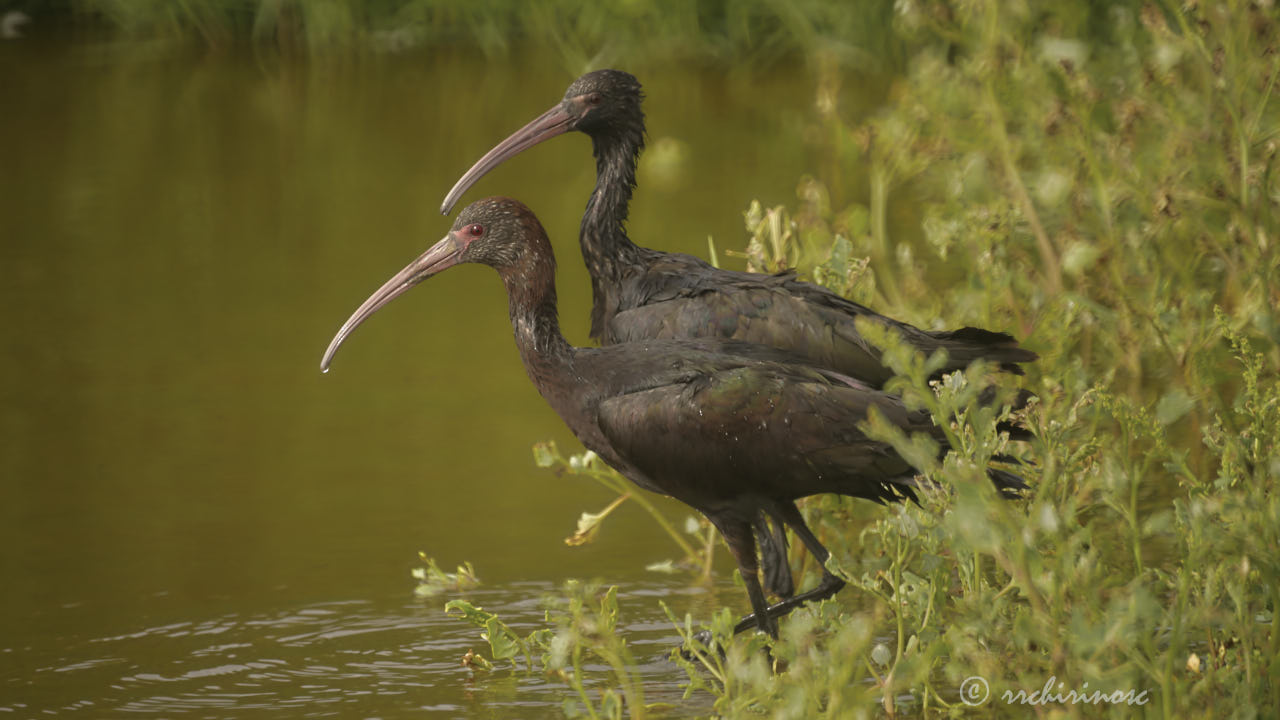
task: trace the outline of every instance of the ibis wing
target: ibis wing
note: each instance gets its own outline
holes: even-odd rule
[[[1037,354],[1019,347],[1010,335],[971,328],[930,333],[891,319],[815,284],[798,281],[791,271],[770,275],[720,270],[688,255],[668,254],[650,262],[641,275],[630,278],[615,299],[618,309],[609,320],[604,340],[610,344],[669,338],[719,337],[790,349],[815,365],[831,368],[879,387],[893,375],[881,362],[880,352],[863,337],[856,325],[859,317],[886,325],[898,331],[904,340],[926,354],[945,349],[950,359],[943,371],[962,369],[979,357],[996,363],[1009,372],[1022,373],[1017,363],[1034,360]]]
[[[713,371],[672,383],[618,394],[599,403],[597,421],[602,432],[616,452],[663,491],[702,509],[713,508],[737,497],[761,496],[791,499],[827,491],[879,500],[896,499],[905,492],[899,488],[915,473],[886,443],[869,439],[859,427],[871,406],[908,431],[933,429],[925,417],[906,411],[897,399],[876,391],[839,385],[818,374],[763,362]]]

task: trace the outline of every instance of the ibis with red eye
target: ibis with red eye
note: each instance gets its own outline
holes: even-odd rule
[[[523,204],[506,198],[490,198],[467,206],[446,236],[374,292],[343,325],[324,354],[321,366],[327,370],[339,345],[375,311],[428,277],[461,263],[478,263],[494,268],[504,282],[517,347],[529,378],[583,445],[642,488],[674,497],[703,513],[720,530],[742,573],[753,612],[737,625],[738,632],[753,627],[776,636],[777,618],[805,602],[832,596],[845,584],[825,569],[818,587],[769,606],[762,589],[754,533],[766,518],[790,527],[823,566],[830,555],[807,526],[795,504],[797,498],[830,492],[883,503],[916,497],[917,473],[889,444],[869,438],[858,427],[873,409],[907,433],[923,432],[945,444],[945,436],[925,412],[908,410],[898,398],[835,371],[812,366],[785,350],[720,338],[667,339],[590,348],[571,347],[558,325],[552,249],[541,224]],[[1019,477],[992,467],[987,475],[1005,494],[1026,487]]]
[[[1009,373],[1023,374],[1019,364],[1037,359],[1036,352],[1020,347],[1012,335],[971,327],[948,331],[926,331],[887,317],[814,284],[799,281],[791,271],[770,275],[720,270],[693,256],[652,250],[631,242],[625,227],[635,181],[637,159],[644,146],[645,130],[641,84],[627,72],[606,69],[587,73],[570,85],[561,101],[494,147],[460,178],[441,204],[447,214],[466,190],[497,165],[528,148],[569,131],[583,132],[591,138],[598,176],[579,229],[580,248],[592,282],[591,336],[604,346],[641,340],[710,337],[740,340],[788,350],[815,366],[829,368],[880,389],[893,373],[881,359],[880,351],[863,337],[855,325],[859,318],[889,326],[927,356],[944,349],[948,359],[939,374],[961,369],[980,358]],[[792,591],[790,573],[781,562],[782,533],[761,535],[771,591],[785,597]]]

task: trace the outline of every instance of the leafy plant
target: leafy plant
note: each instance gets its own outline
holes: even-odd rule
[[[643,685],[634,669],[635,661],[625,638],[618,630],[618,608],[616,588],[601,589],[598,585],[571,580],[564,585],[562,596],[548,598],[546,617],[550,627],[538,629],[524,636],[508,626],[496,615],[462,600],[450,600],[445,611],[458,613],[458,617],[482,629],[481,637],[488,642],[493,663],[473,652],[468,653],[465,663],[474,668],[489,671],[496,669],[494,662],[509,661],[517,672],[522,658],[525,673],[540,672],[560,678],[574,695],[564,701],[565,716],[640,720],[662,707],[645,705]],[[607,670],[603,675],[589,666],[588,658],[603,662]]]
[[[889,333],[866,329],[898,374],[890,388],[934,417],[952,450],[940,457],[936,440],[905,435],[871,416],[864,426],[921,468],[921,502],[884,508],[834,497],[809,499],[802,511],[832,554],[828,567],[850,583],[840,596],[789,615],[775,643],[758,636],[731,637],[732,613],[723,609],[703,624],[667,612],[686,644],[687,695],[712,699],[714,712],[726,717],[1025,716],[1031,712],[1063,717],[1266,717],[1280,715],[1280,636],[1274,619],[1280,604],[1280,321],[1280,188],[1276,170],[1280,127],[1280,21],[1266,2],[1060,4],[915,0],[896,3],[891,32],[908,57],[884,108],[870,115],[840,105],[847,63],[821,49],[808,56],[818,91],[813,126],[825,164],[799,184],[794,207],[752,205],[746,212],[746,250],[714,253],[764,272],[789,267],[877,310],[928,329],[977,326],[1008,330],[1042,355],[1023,382],[1036,398],[1015,416],[1034,436],[1028,444],[1011,443],[999,427],[1010,415],[982,392],[1010,379],[978,365],[930,383],[940,359],[914,355]],[[615,638],[583,631],[561,633],[560,657],[605,656],[615,698],[637,695]],[[1032,485],[1023,499],[1003,502],[986,477],[987,466],[1016,457],[1007,467]],[[586,457],[565,460],[553,449],[539,464],[595,477],[625,496],[634,491]],[[573,622],[608,627],[607,606],[585,603]],[[704,561],[703,548],[687,541],[681,549],[694,565]],[[583,538],[596,531],[608,508],[583,524]],[[802,587],[821,570],[799,562]]]
[[[795,208],[753,206],[746,212],[748,266],[763,272],[793,265],[817,281],[919,327],[1005,327],[1041,354],[1025,384],[1037,397],[1019,417],[1034,439],[1020,448],[998,431],[1005,412],[979,395],[996,376],[977,366],[930,384],[938,360],[913,355],[890,335],[867,328],[899,374],[891,388],[933,415],[953,449],[939,460],[935,441],[897,433],[872,416],[865,425],[922,469],[922,504],[880,508],[832,497],[813,498],[803,510],[833,555],[828,567],[851,583],[837,598],[793,613],[767,651],[762,637],[729,637],[731,614],[722,610],[705,625],[672,616],[690,652],[688,693],[709,695],[723,716],[826,717],[1052,713],[1065,717],[1256,717],[1280,714],[1280,635],[1274,623],[1280,597],[1280,389],[1277,149],[1280,112],[1273,97],[1280,73],[1280,20],[1259,2],[1043,5],[975,1],[899,3],[894,30],[913,51],[885,109],[867,118],[839,106],[840,64],[817,59],[819,136],[831,165],[799,185]],[[1033,489],[1023,500],[1003,502],[984,475],[989,462],[1012,454],[1025,460],[1009,469],[1027,477]],[[868,182],[844,175],[855,164],[869,168]]]
[[[593,541],[606,518],[626,501],[631,500],[639,504],[654,521],[681,550],[682,558],[677,562],[667,561],[651,565],[649,569],[668,572],[678,566],[693,570],[703,578],[710,576],[713,550],[717,535],[713,526],[703,518],[687,517],[683,533],[640,491],[617,472],[606,465],[591,450],[565,459],[553,441],[534,445],[535,465],[550,469],[559,474],[585,476],[617,493],[617,497],[597,513],[583,512],[579,518],[576,531],[565,539],[565,543],[572,546],[585,544]]]
[[[424,566],[412,568],[411,575],[419,582],[415,589],[415,595],[422,597],[429,597],[449,592],[465,591],[478,585],[479,580],[471,564],[466,562],[456,568],[455,572],[451,573],[442,570],[434,559],[419,551],[419,557]]]

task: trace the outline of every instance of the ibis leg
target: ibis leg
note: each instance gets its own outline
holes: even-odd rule
[[[772,637],[777,639],[777,628],[776,615],[769,612],[769,607],[759,579],[759,567],[751,522],[734,522],[732,523],[715,523],[720,531],[736,560],[747,591],[753,612],[749,617],[752,621],[746,624],[739,622],[735,627],[735,634],[753,626]]]
[[[776,517],[780,517],[795,532],[797,536],[823,567],[823,576],[818,585],[813,589],[786,599],[764,609],[771,622],[776,624],[776,619],[787,614],[799,606],[808,602],[826,599],[834,595],[845,586],[845,582],[826,569],[825,564],[831,553],[818,540],[804,521],[803,517],[792,502],[778,504]],[[753,602],[753,613],[740,620],[734,628],[735,634],[754,626],[761,626],[757,616],[762,612]]]
[[[769,593],[780,598],[787,598],[795,595],[794,584],[787,558],[787,543],[784,524],[776,517],[772,518],[772,527],[770,527],[769,518],[765,512],[761,512],[755,519],[755,527],[764,587]]]

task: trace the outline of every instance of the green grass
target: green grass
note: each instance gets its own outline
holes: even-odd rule
[[[840,61],[814,55],[819,88],[817,129],[829,144],[830,165],[800,183],[794,208],[750,208],[745,217],[753,239],[743,253],[757,270],[797,264],[812,277],[894,316],[928,328],[973,325],[1011,330],[1042,355],[1023,383],[1039,397],[1023,418],[1036,439],[1017,448],[995,433],[996,416],[972,402],[984,368],[929,386],[929,359],[910,356],[883,337],[900,374],[895,388],[947,426],[956,452],[923,467],[948,491],[927,494],[921,505],[884,508],[828,497],[811,500],[804,511],[834,554],[830,566],[852,584],[837,600],[800,610],[783,622],[770,669],[760,637],[727,638],[732,619],[725,609],[710,626],[727,654],[700,652],[688,662],[689,693],[708,693],[720,715],[797,718],[890,716],[1251,718],[1280,716],[1280,636],[1274,620],[1280,601],[1280,447],[1278,186],[1280,23],[1269,3],[1126,4],[1086,8],[974,1],[901,3],[893,31],[913,52],[883,111],[868,119],[848,120],[839,105]],[[607,618],[611,597],[575,585],[567,601],[598,615],[566,614],[540,639],[570,659],[595,654],[611,667],[607,694],[583,694],[572,707],[595,718],[647,715],[615,634],[582,632]],[[1013,451],[1028,459],[1033,491],[1022,501],[1000,502],[981,471],[992,454]],[[919,458],[929,452],[871,422],[868,427]],[[991,696],[976,706],[973,682],[983,677]],[[855,165],[869,168],[866,184],[843,172]],[[686,636],[700,629],[687,618],[672,618]]]

